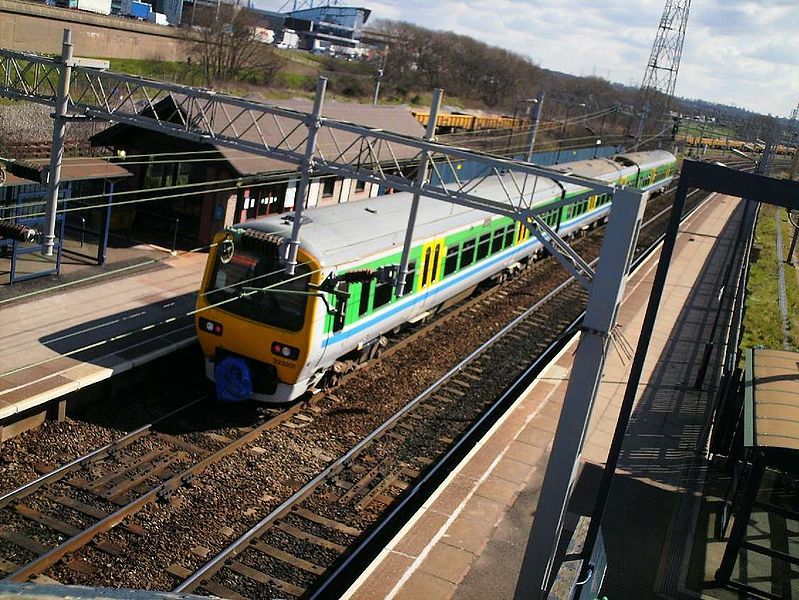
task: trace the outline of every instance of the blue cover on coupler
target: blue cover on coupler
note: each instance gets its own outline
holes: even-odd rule
[[[215,367],[215,379],[217,396],[219,400],[230,402],[236,402],[246,400],[252,395],[253,391],[252,379],[250,369],[246,360],[240,357],[228,356],[221,360]]]

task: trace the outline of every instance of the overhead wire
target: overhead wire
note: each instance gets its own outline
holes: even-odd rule
[[[143,190],[125,190],[113,193],[107,192],[58,199],[57,204],[63,206],[71,202],[112,198],[109,202],[63,208],[57,208],[56,214],[65,214],[105,208],[147,203],[175,199],[203,194],[237,190],[246,187],[259,187],[276,185],[296,180],[296,176],[258,181],[258,175],[248,175],[209,182],[200,182],[150,188]],[[575,142],[582,140],[594,139],[596,136],[582,136],[571,138],[565,138],[557,142],[546,142],[546,144],[559,144],[551,147],[544,146],[538,151],[572,150],[590,146],[576,144],[564,146],[562,142]],[[44,199],[25,202],[0,205],[0,210],[13,211],[26,208],[43,207]],[[131,200],[118,200],[119,196],[123,196],[169,190],[184,190],[191,189],[190,191],[135,198]],[[499,149],[502,154],[508,154],[510,150],[525,150],[526,144]],[[46,212],[32,212],[21,216],[25,218],[33,218],[45,216]],[[0,222],[20,218],[20,214],[0,217]],[[315,180],[335,178],[335,174],[316,175]],[[229,183],[234,184],[227,186],[219,186],[219,184]],[[257,180],[248,182],[248,178]]]
[[[18,367],[0,374],[0,379],[29,369],[44,365],[62,358],[68,357],[112,343],[175,321],[179,318],[191,317],[206,311],[258,293],[266,292],[275,289],[280,285],[306,277],[321,272],[322,268],[319,268],[252,291],[248,291],[237,296],[200,308],[196,308],[178,316],[166,318],[139,328],[100,340],[66,352],[61,352],[57,355]],[[23,387],[30,384],[23,384],[14,389]],[[265,277],[270,275],[268,273],[258,277]],[[52,377],[58,374],[54,373],[46,377]],[[300,264],[307,265],[309,261]]]

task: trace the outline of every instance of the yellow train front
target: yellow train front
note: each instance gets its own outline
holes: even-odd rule
[[[199,341],[206,360],[206,376],[216,383],[217,398],[226,401],[237,401],[252,398],[274,402],[287,402],[301,395],[311,383],[307,367],[315,321],[326,316],[324,304],[308,291],[310,286],[321,282],[319,265],[302,249],[298,256],[298,264],[294,275],[287,275],[280,257],[282,238],[255,230],[236,228],[218,234],[208,260],[197,305],[196,323]]]

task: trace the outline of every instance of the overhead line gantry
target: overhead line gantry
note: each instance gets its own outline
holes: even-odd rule
[[[544,563],[536,573],[548,572],[561,529],[575,464],[579,457],[641,223],[647,192],[520,161],[445,145],[433,139],[434,126],[422,140],[322,116],[326,79],[319,78],[312,114],[293,111],[207,90],[99,70],[73,58],[70,32],[66,29],[60,59],[0,49],[0,96],[39,103],[56,108],[48,211],[55,214],[63,130],[67,120],[85,118],[114,121],[193,141],[199,141],[285,161],[301,168],[292,232],[285,257],[287,272],[292,273],[296,264],[305,195],[312,174],[318,172],[344,176],[413,193],[415,207],[423,196],[513,218],[526,226],[589,291],[586,314],[565,401],[563,417],[574,431],[556,439],[536,520]],[[612,213],[595,270],[539,218],[539,214],[590,196],[607,194],[612,199]],[[531,205],[538,176],[558,182],[563,191],[559,202],[541,207]],[[398,296],[402,294],[415,220],[412,208],[396,281]],[[459,179],[456,163],[467,160],[482,166],[482,176],[471,180]],[[480,185],[489,180],[505,192],[503,202],[480,196]],[[410,169],[397,159],[396,148],[411,149],[419,166]],[[323,151],[317,140],[322,133],[333,142],[334,152]],[[580,187],[567,199],[564,183]],[[440,102],[440,91],[431,110],[432,124]],[[277,134],[274,140],[265,136],[266,129]],[[425,172],[432,171],[438,177],[426,178]],[[52,228],[44,234],[53,240]]]

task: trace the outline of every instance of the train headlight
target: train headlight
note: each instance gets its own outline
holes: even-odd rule
[[[299,356],[299,349],[279,342],[273,342],[271,346],[271,352],[275,355],[283,358],[287,358],[292,360],[296,360]]]
[[[219,248],[218,255],[220,262],[224,264],[228,264],[231,260],[233,256],[235,249],[234,241],[229,238],[222,241]]]
[[[204,331],[213,335],[221,336],[223,332],[223,326],[221,323],[215,322],[205,318],[199,318],[199,328]]]

